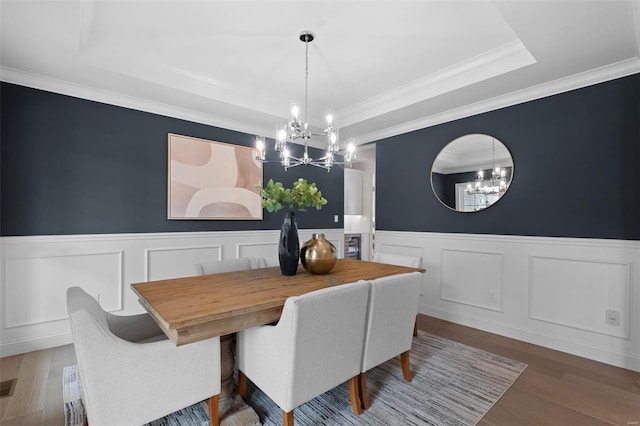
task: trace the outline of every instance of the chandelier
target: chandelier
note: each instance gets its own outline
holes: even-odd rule
[[[307,118],[308,106],[308,87],[309,63],[308,46],[314,39],[314,34],[309,31],[303,31],[298,38],[305,43],[305,88],[304,121],[300,121],[300,110],[296,104],[292,102],[290,122],[276,125],[275,149],[279,154],[281,163],[285,170],[289,168],[301,165],[310,165],[320,167],[329,171],[333,165],[351,165],[356,158],[355,144],[349,143],[344,154],[344,161],[337,161],[335,157],[339,152],[339,129],[333,127],[334,113],[330,111],[325,115],[326,127],[321,133],[310,132]],[[326,153],[323,157],[315,159],[309,157],[308,150],[309,139],[313,136],[321,136],[326,137],[327,143]],[[266,162],[266,151],[265,136],[256,136],[257,161]],[[289,152],[288,143],[303,142],[304,152],[302,157],[296,157]]]
[[[466,192],[470,194],[483,194],[487,195],[496,194],[500,196],[507,190],[506,175],[506,169],[495,165],[495,137],[492,142],[492,162],[491,177],[486,179],[484,175],[484,170],[479,170],[477,174],[475,185],[469,184],[467,185]]]
[[[467,186],[466,191],[472,194],[503,194],[507,188],[505,177],[506,177],[506,170],[499,167],[492,168],[491,179],[485,179],[483,170],[478,171],[477,179],[474,186],[470,182]]]

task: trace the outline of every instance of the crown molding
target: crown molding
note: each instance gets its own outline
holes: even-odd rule
[[[452,121],[507,107],[593,85],[635,74],[640,73],[640,58],[636,57],[631,59],[564,78],[482,101],[405,123],[366,134],[356,138],[356,144],[361,144],[374,142],[394,136]]]
[[[53,78],[0,66],[0,81],[33,88],[88,100],[160,115],[213,126],[245,133],[256,134],[263,134],[266,129],[262,127],[214,115],[140,98]]]
[[[636,50],[639,57],[640,55],[640,2],[631,2],[630,6],[631,10],[631,14],[633,17],[632,21],[632,25],[634,26],[636,42]]]
[[[342,127],[348,126],[429,99],[536,63],[535,59],[520,40],[516,40],[465,61],[422,78],[339,111]]]
[[[401,134],[510,106],[597,84],[635,74],[640,73],[640,58],[636,57],[628,60],[571,76],[465,106],[355,137],[356,144],[370,143]],[[0,66],[0,81],[34,88],[79,98],[185,120],[251,134],[268,134],[269,130],[259,126],[174,106],[125,95],[35,74]]]

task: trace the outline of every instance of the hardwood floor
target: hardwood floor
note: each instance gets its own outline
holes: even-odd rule
[[[640,424],[640,373],[624,369],[530,344],[429,317],[420,315],[418,319],[418,329],[516,360],[527,363],[528,367],[513,385],[484,417],[480,422],[479,426],[558,425],[608,425],[635,426]]]
[[[74,365],[76,360],[72,344],[58,347],[0,359],[0,381],[18,379],[12,396],[0,399],[0,426],[45,426],[64,425],[64,416],[62,394],[62,371],[65,366]]]
[[[605,425],[640,426],[640,373],[615,367],[455,324],[430,317],[419,315],[418,322],[419,329],[497,354],[527,363],[528,368],[479,423],[480,426],[510,426],[529,425],[542,426]],[[62,402],[62,368],[76,363],[72,345],[59,347],[0,359],[0,377],[2,381],[18,377],[13,396],[0,399],[0,424],[4,426],[52,426],[65,424]]]

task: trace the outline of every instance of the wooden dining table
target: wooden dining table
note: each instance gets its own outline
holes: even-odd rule
[[[363,280],[371,280],[382,277],[415,271],[424,272],[424,269],[378,263],[352,259],[339,259],[334,267],[328,274],[320,275],[310,274],[300,266],[295,276],[283,276],[279,267],[262,268],[206,275],[137,283],[131,285],[140,302],[170,339],[179,345],[236,332],[251,327],[270,323],[279,320],[286,299],[320,289]]]
[[[416,271],[425,273],[424,269],[400,266],[352,259],[339,259],[329,274],[315,275],[308,272],[300,265],[295,276],[283,276],[279,267],[264,268],[136,283],[131,285],[140,302],[166,335],[178,346],[214,337],[221,336],[221,354],[222,360],[220,406],[220,415],[231,410],[242,414],[242,408],[229,409],[234,394],[233,373],[234,366],[231,335],[241,330],[278,321],[287,298],[330,287],[365,280],[372,280],[383,277]],[[254,424],[249,421],[236,419],[222,424]]]

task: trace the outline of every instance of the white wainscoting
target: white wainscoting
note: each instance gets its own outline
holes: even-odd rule
[[[144,311],[130,288],[131,283],[195,275],[194,263],[241,257],[265,257],[273,264],[277,264],[278,230],[265,231],[127,234],[8,237],[0,238],[2,262],[0,289],[0,356],[7,356],[71,343],[66,308],[66,288],[78,285],[97,298],[105,309],[118,314],[130,315]],[[344,249],[343,229],[308,230],[303,228],[299,232],[301,246],[314,233],[321,233],[336,246],[339,257],[343,257]]]
[[[421,313],[502,335],[640,372],[640,242],[615,240],[432,233],[376,231],[376,251],[421,256],[427,272],[424,277],[420,306]],[[607,310],[618,312],[620,325],[606,324]]]
[[[627,339],[630,337],[631,271],[631,262],[620,263],[598,260],[585,260],[532,256],[530,270],[530,318],[561,325]],[[619,322],[617,326],[607,325],[605,314],[607,310],[616,310],[619,314]],[[574,305],[578,300],[583,309],[568,309],[565,307]]]
[[[443,249],[441,262],[442,272],[440,290],[440,299],[498,311],[502,311],[500,303],[503,285],[503,254],[483,251],[476,251]]]

